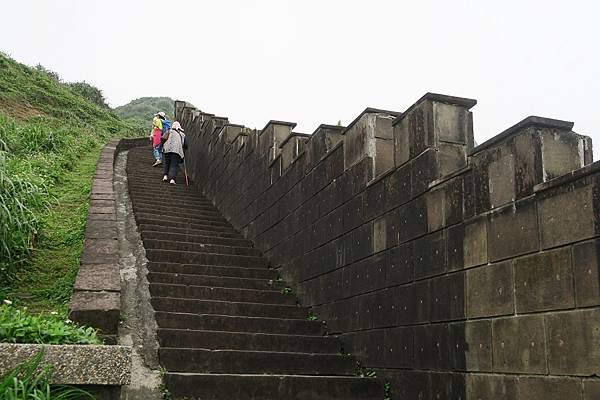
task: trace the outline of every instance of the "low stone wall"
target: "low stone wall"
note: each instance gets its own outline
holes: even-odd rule
[[[84,388],[94,394],[97,399],[114,399],[119,398],[119,390],[120,386],[129,384],[131,380],[131,347],[118,346],[64,345],[14,344],[0,343],[0,377],[4,375],[20,365],[30,360],[42,350],[44,354],[40,366],[51,366],[51,384],[66,384]]]
[[[120,293],[121,285],[119,267],[119,254],[117,234],[115,195],[113,187],[113,166],[117,153],[130,148],[147,144],[148,138],[113,140],[106,145],[101,153],[93,180],[90,198],[90,205],[80,266],[70,304],[69,317],[75,322],[98,329],[106,344],[116,344],[121,305]]]
[[[176,101],[176,118],[184,125],[189,145],[187,160],[188,174],[232,223],[261,249],[297,293],[303,305],[312,306],[316,316],[326,321],[328,333],[341,336],[345,349],[391,382],[393,399],[498,399],[511,400],[598,399],[600,387],[600,288],[598,271],[600,248],[600,163],[592,164],[591,139],[574,133],[570,122],[530,116],[478,147],[474,147],[471,109],[475,100],[428,93],[402,113],[368,108],[346,127],[319,126],[310,137],[293,134],[294,123],[271,120],[261,131],[250,131]]]

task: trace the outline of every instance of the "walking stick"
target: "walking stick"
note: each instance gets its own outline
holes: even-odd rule
[[[184,156],[183,162],[184,168],[184,172],[186,184],[186,187],[189,187],[189,183],[187,171],[185,159],[185,157]]]

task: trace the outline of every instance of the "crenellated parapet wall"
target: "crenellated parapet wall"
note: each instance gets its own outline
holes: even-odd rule
[[[176,102],[176,117],[186,129],[190,145],[187,159],[188,173],[204,192],[240,230],[260,248],[291,285],[304,304],[312,306],[318,318],[327,321],[328,333],[341,336],[346,350],[390,380],[394,399],[593,399],[600,398],[600,319],[599,258],[600,163],[592,163],[591,138],[574,133],[570,122],[531,116],[475,148],[471,110],[475,100],[428,93],[403,113],[367,108],[347,127],[320,125],[311,136],[294,132],[295,123],[271,120],[261,131],[250,130]]]

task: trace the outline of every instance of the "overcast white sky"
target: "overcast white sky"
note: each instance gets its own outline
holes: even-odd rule
[[[475,98],[480,103],[473,108],[476,140],[480,143],[531,114],[574,121],[576,132],[594,137],[596,159],[600,153],[600,121],[597,94],[600,90],[600,3],[595,1],[512,0],[494,1],[351,1],[241,1],[222,0],[214,1],[45,1],[15,0],[4,3],[0,32],[0,49],[19,61],[32,65],[39,63],[60,73],[67,82],[85,80],[101,88],[112,107],[142,96],[166,96],[186,100],[205,111],[229,117],[230,121],[261,129],[270,118],[298,122],[297,131],[310,133],[321,123],[348,123],[367,106],[403,111],[427,91]]]

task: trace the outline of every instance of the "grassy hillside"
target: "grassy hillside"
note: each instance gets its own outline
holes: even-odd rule
[[[168,97],[143,97],[134,100],[125,105],[115,108],[114,111],[117,115],[124,119],[133,120],[150,125],[153,116],[156,112],[161,111],[165,112],[169,118],[172,118],[174,113],[174,100]]]
[[[28,303],[36,303],[47,309],[59,307],[68,301],[77,270],[86,218],[90,185],[101,146],[114,137],[138,136],[142,134],[135,125],[122,120],[109,109],[96,104],[84,97],[70,84],[62,83],[46,71],[25,66],[0,53],[0,300],[8,297]]]
[[[155,113],[162,110],[171,120],[174,116],[174,100],[169,97],[143,97],[134,100],[127,104],[114,109],[115,114],[126,120],[130,121],[142,127],[146,128],[150,127],[152,118]]]

